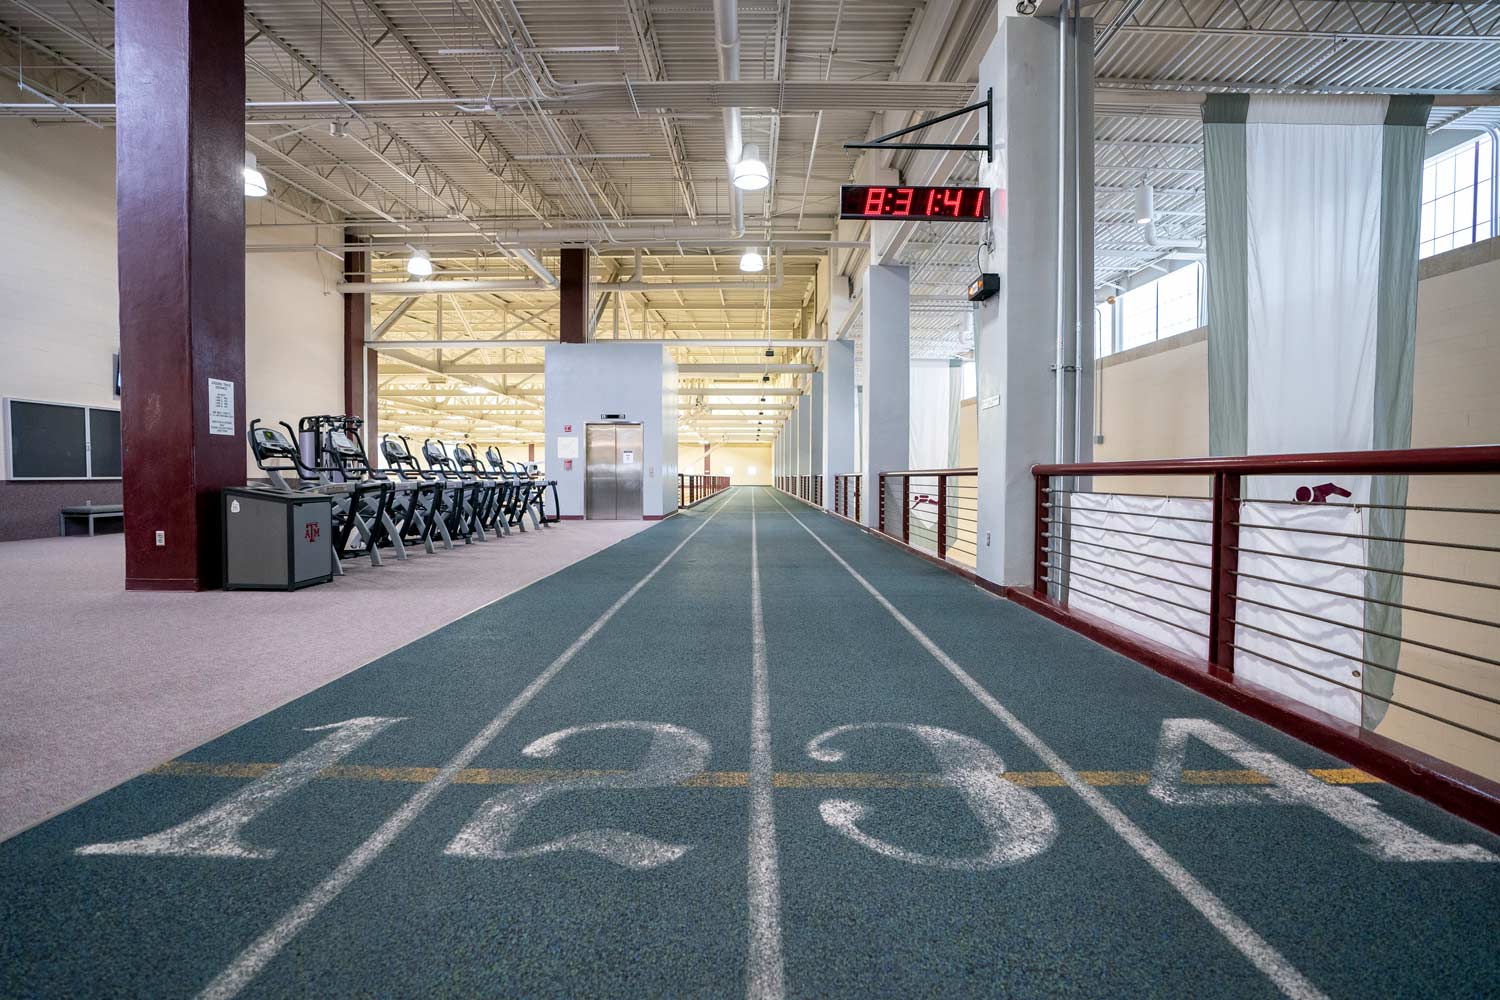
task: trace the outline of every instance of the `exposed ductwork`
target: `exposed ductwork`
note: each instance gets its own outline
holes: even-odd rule
[[[715,0],[714,10],[720,78],[724,81],[739,81],[740,50],[736,0]],[[743,193],[732,182],[733,171],[743,152],[743,138],[740,108],[736,105],[723,108],[726,165],[731,197],[731,227],[736,238],[744,234]]]
[[[540,280],[530,279],[479,279],[468,280],[365,282],[342,282],[335,285],[335,290],[344,294],[365,294],[414,296],[432,294],[465,294],[507,291],[529,290],[538,291],[546,290],[548,286]]]

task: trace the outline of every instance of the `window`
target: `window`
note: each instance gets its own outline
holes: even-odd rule
[[[1194,262],[1118,296],[1116,306],[1121,312],[1121,334],[1119,350],[1127,350],[1172,335],[1194,329],[1201,325],[1200,304],[1201,299],[1202,263]],[[1101,337],[1101,348],[1108,340]]]
[[[1423,173],[1420,242],[1420,256],[1425,257],[1486,239],[1494,235],[1493,172],[1495,157],[1494,138],[1488,133],[1427,159]]]
[[[968,399],[977,397],[977,371],[976,362],[971,360],[964,360],[961,366],[961,386],[960,399]]]
[[[753,465],[747,467],[746,472],[746,476],[755,476],[757,473],[757,468]]]
[[[1095,305],[1095,358],[1102,358],[1115,352],[1114,335],[1114,319],[1116,306],[1113,302],[1106,300]]]

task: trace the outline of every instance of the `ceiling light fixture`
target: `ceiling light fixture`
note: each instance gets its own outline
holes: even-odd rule
[[[742,190],[759,190],[768,186],[770,180],[767,166],[760,158],[759,145],[749,144],[744,147],[740,158],[733,168],[732,178],[735,186]]]
[[[249,197],[265,197],[268,193],[268,187],[265,177],[257,168],[256,155],[246,150],[244,157],[243,175],[244,185],[244,196]]]
[[[427,252],[418,248],[413,248],[406,265],[407,272],[411,275],[419,277],[427,277],[433,273],[433,266]]]
[[[1135,203],[1136,223],[1145,225],[1152,222],[1154,215],[1154,192],[1152,186],[1147,182],[1143,181],[1137,189],[1135,195]]]
[[[764,271],[764,259],[758,251],[751,249],[745,251],[742,255],[739,262],[739,271],[747,273],[758,273]]]
[[[472,395],[481,395],[490,394],[491,390],[484,386],[471,384],[465,384],[461,386],[461,392]]]

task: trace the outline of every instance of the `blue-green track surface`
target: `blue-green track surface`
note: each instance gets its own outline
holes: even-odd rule
[[[736,488],[482,609],[0,845],[0,995],[7,997],[1192,997],[1500,997],[1500,840],[833,518],[768,489]]]

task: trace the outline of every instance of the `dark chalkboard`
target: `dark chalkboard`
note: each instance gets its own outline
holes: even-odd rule
[[[7,399],[6,415],[7,473],[10,479],[56,479],[117,478],[121,476],[120,417],[118,411],[71,405]],[[90,434],[92,438],[92,470],[90,466]]]
[[[95,478],[116,478],[122,476],[121,431],[120,411],[89,407],[88,414],[90,434],[90,475]]]

